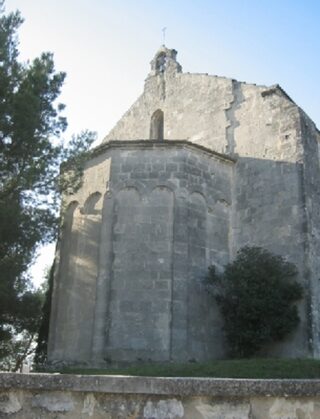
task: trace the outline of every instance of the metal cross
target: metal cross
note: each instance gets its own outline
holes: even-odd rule
[[[167,28],[165,26],[162,30],[163,34],[163,45],[165,45],[165,37],[166,33],[165,33]]]

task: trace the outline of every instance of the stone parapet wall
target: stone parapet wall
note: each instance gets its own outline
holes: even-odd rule
[[[24,374],[2,373],[0,377],[0,417],[17,419],[52,418],[99,418],[120,419],[124,418],[169,419],[183,418],[198,419],[248,419],[289,419],[302,418],[315,419],[320,417],[320,380],[274,380],[187,378],[164,378],[109,376],[93,376],[46,374]]]

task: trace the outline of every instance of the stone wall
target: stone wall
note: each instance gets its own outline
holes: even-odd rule
[[[301,163],[283,162],[265,159],[243,157],[237,161],[186,141],[165,140],[159,141],[130,141],[108,142],[95,151],[95,155],[87,163],[84,173],[84,184],[77,193],[65,198],[66,211],[58,253],[49,341],[49,362],[77,362],[98,365],[107,362],[166,361],[200,361],[225,356],[221,317],[217,308],[205,291],[202,281],[209,265],[214,264],[220,269],[234,257],[238,249],[249,244],[262,246],[277,254],[281,254],[298,266],[306,297],[299,306],[301,320],[298,331],[288,337],[286,341],[267,349],[267,354],[300,357],[308,355],[311,335],[310,282],[307,278],[308,248],[308,241],[314,236],[306,234],[305,190],[309,184]],[[309,220],[317,214],[314,208]],[[318,312],[314,303],[314,318]]]
[[[96,157],[89,161],[84,173],[85,183],[77,193],[65,199],[66,211],[59,253],[59,269],[56,274],[49,342],[49,358],[51,362],[60,361],[88,362],[93,363],[126,361],[199,361],[223,356],[223,343],[221,318],[216,306],[206,292],[203,282],[208,266],[214,263],[222,268],[229,260],[229,233],[233,160],[184,141],[135,141],[110,143],[98,150]],[[91,167],[99,168],[105,161],[108,165],[108,177],[105,183],[97,182]]]
[[[142,377],[96,376],[1,373],[0,378],[0,417],[14,419],[58,419],[62,418],[77,419],[83,418],[103,419],[223,419],[318,419],[320,415],[320,380],[260,380],[228,379],[184,378],[152,378]]]
[[[238,250],[247,245],[262,246],[296,264],[299,274],[298,278],[304,289],[304,299],[299,304],[300,326],[285,341],[266,349],[268,355],[296,357],[320,356],[320,319],[319,308],[320,246],[319,133],[314,124],[279,86],[259,86],[217,76],[183,73],[176,59],[176,52],[163,46],[156,54],[142,94],[106,137],[102,145],[94,151],[84,170],[83,186],[75,194],[64,197],[65,215],[57,257],[49,342],[49,361],[83,362],[93,365],[101,362],[149,360],[156,361],[185,361],[217,358],[225,355],[221,318],[216,306],[205,293],[202,280],[210,263],[222,270],[224,265],[234,259]]]
[[[234,183],[231,230],[232,254],[234,258],[237,250],[247,245],[254,245],[263,247],[277,255],[281,255],[296,265],[300,274],[298,279],[302,284],[306,296],[309,291],[309,284],[305,279],[305,221],[303,201],[303,193],[301,183],[301,165],[264,159],[242,158],[237,163],[235,168],[236,172]],[[278,356],[305,357],[309,350],[308,345],[309,341],[308,330],[308,304],[305,300],[300,302],[299,313],[301,321],[297,330],[283,342],[279,345],[274,345],[272,354]]]
[[[306,298],[299,306],[301,322],[297,333],[289,337],[286,344],[274,348],[274,355],[303,356],[311,353],[320,356],[320,317],[318,308],[319,280],[320,267],[318,261],[320,234],[318,230],[320,209],[317,175],[319,171],[319,133],[313,123],[278,85],[269,87],[250,84],[222,77],[200,74],[182,73],[179,66],[175,71],[151,72],[146,81],[143,93],[109,133],[104,141],[141,138],[148,141],[150,122],[154,111],[158,109],[163,112],[164,138],[170,140],[180,138],[233,157],[238,161],[233,170],[231,218],[229,237],[229,258],[233,260],[238,249],[248,244],[261,246],[283,256],[297,265]]]
[[[320,261],[319,257],[320,251],[320,166],[319,162],[320,152],[319,142],[320,140],[320,133],[316,129],[313,123],[302,110],[300,111],[301,117],[300,123],[301,131],[300,140],[302,144],[304,152],[301,167],[301,186],[303,193],[304,227],[305,246],[304,248],[305,268],[304,275],[305,279],[308,284],[308,292],[307,297],[309,301],[309,308],[308,312],[311,321],[310,330],[310,343],[313,350],[313,355],[318,358],[320,357],[320,290]]]
[[[67,361],[73,359],[75,352],[78,359],[87,359],[91,351],[96,316],[95,307],[97,288],[96,284],[99,271],[98,262],[100,257],[101,227],[101,214],[109,176],[110,166],[109,160],[97,157],[87,162],[82,186],[75,195],[65,195],[64,200],[64,217],[60,232],[60,237],[56,254],[56,266],[51,315],[50,321],[52,325],[59,325],[59,328],[51,327],[51,342],[55,342],[56,357]]]
[[[149,75],[145,82],[144,90],[141,95],[103,140],[102,142],[132,140],[151,140],[151,123],[153,115],[158,111],[163,112],[163,138],[167,140],[181,139],[200,145],[214,151],[232,156],[294,162],[302,158],[303,147],[299,141],[300,131],[300,117],[299,108],[278,85],[269,87],[246,83],[227,78],[205,74],[194,74],[170,71],[165,71],[161,73]]]

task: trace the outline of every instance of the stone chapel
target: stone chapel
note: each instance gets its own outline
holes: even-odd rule
[[[85,165],[82,187],[75,193],[64,197],[65,212],[57,252],[48,349],[49,363],[76,363],[95,366],[111,363],[148,361],[171,362],[203,361],[224,357],[225,351],[221,319],[217,306],[205,291],[203,281],[209,265],[214,264],[220,269],[235,257],[237,250],[246,245],[261,246],[294,262],[299,269],[299,280],[304,286],[304,299],[299,306],[301,322],[296,332],[286,340],[268,349],[267,355],[293,357],[320,357],[319,291],[320,281],[320,191],[319,148],[320,134],[315,125],[279,85],[259,86],[217,76],[184,73],[176,58],[177,51],[162,46],[151,62],[151,70],[146,80],[143,93],[92,153]]]

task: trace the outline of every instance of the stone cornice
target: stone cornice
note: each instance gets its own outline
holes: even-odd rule
[[[194,378],[185,378],[177,377],[173,378],[151,377],[119,376],[55,374],[34,374],[0,373],[0,389],[18,389],[44,391],[62,391],[89,392],[117,394],[146,394],[161,395],[194,396],[231,397],[231,398],[255,396],[280,397],[307,397],[320,396],[320,380],[296,379],[244,379]]]
[[[187,140],[115,140],[101,144],[91,151],[91,156],[96,156],[110,149],[115,148],[138,149],[177,148],[187,148],[202,152],[212,156],[229,163],[236,163],[236,158],[217,152],[201,145],[196,144]]]

